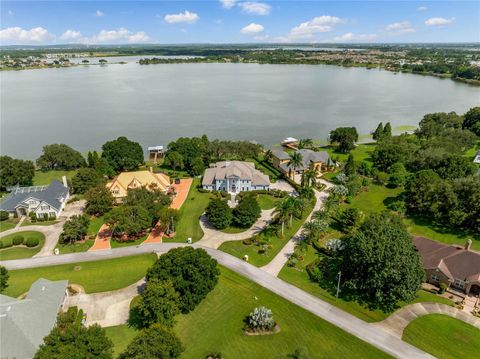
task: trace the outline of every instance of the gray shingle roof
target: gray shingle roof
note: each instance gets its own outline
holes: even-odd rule
[[[50,333],[56,322],[57,314],[64,299],[68,281],[50,281],[42,278],[33,283],[25,299],[19,300],[1,295],[0,298],[0,326],[2,329],[2,334],[0,337],[0,357],[21,359],[32,358],[39,346],[43,342],[43,338]]]
[[[286,152],[282,150],[280,150],[276,149],[278,150],[273,150],[272,152],[274,156],[281,160],[289,160],[290,158],[289,154]]]
[[[321,162],[331,166],[333,163],[327,151],[321,151],[317,152],[309,149],[301,149],[297,151],[301,155],[302,159],[302,166],[296,169],[302,171],[307,170],[312,162],[315,163]],[[285,172],[289,172],[290,166],[287,164],[281,164],[280,166]],[[290,156],[285,152],[284,152],[289,158],[281,158],[277,156],[277,158],[284,159],[290,159]]]
[[[255,169],[254,164],[250,162],[236,161],[224,161],[222,162],[217,162],[205,171],[202,181],[202,185],[212,185],[217,180],[222,180],[226,178],[235,176],[244,180],[250,180],[254,186],[259,185],[264,185],[266,186],[270,184],[269,177],[266,175]]]
[[[28,187],[20,187],[13,190],[0,204],[0,209],[6,211],[10,212],[14,211],[16,207],[24,201],[31,197],[41,201],[45,201],[52,207],[60,210],[62,203],[59,198],[66,198],[70,188],[64,186],[59,180],[53,180],[50,185],[46,186]]]

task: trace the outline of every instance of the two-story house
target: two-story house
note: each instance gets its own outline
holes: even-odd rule
[[[167,192],[170,187],[170,179],[165,173],[155,173],[152,171],[142,170],[144,171],[122,172],[110,182],[105,185],[111,192],[113,196],[118,203],[121,203],[126,196],[129,189],[142,188],[140,187],[155,188],[163,192]]]
[[[265,190],[269,189],[270,183],[269,177],[256,169],[253,163],[240,161],[224,161],[209,165],[211,168],[206,169],[202,181],[202,187],[207,190],[211,190],[226,191],[230,193],[237,193],[245,191],[258,190]]]

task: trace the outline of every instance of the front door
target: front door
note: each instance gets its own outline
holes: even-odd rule
[[[478,295],[480,295],[480,285],[474,284],[470,287],[470,289],[469,294]]]

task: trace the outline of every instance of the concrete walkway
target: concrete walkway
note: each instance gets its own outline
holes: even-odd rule
[[[249,279],[291,302],[353,335],[397,358],[406,358],[410,359],[423,358],[432,358],[434,357],[409,344],[404,342],[397,336],[377,325],[367,323],[352,315],[292,285],[287,283],[264,271],[242,260],[221,251],[194,244],[192,247],[205,249],[208,253],[222,265]],[[164,253],[170,249],[187,245],[178,243],[162,243],[118,248],[101,251],[74,253],[48,257],[21,259],[0,262],[4,266],[9,270],[27,268],[32,268],[60,264],[108,259],[144,253]]]
[[[216,229],[211,226],[206,218],[205,214],[200,217],[200,225],[204,233],[202,239],[197,242],[200,245],[211,248],[217,249],[223,243],[229,241],[237,241],[250,238],[261,231],[271,220],[274,209],[270,209],[261,211],[261,217],[248,229],[243,232],[237,233],[226,233]]]
[[[98,324],[103,327],[107,327],[125,324],[129,320],[130,303],[132,299],[143,291],[145,284],[145,280],[143,279],[127,287],[112,291],[89,294],[84,293],[68,297],[67,302],[67,307],[76,306],[82,309],[86,315],[86,325]]]
[[[401,338],[404,330],[411,321],[422,316],[430,314],[443,314],[455,318],[480,329],[480,318],[479,318],[448,305],[437,303],[416,303],[404,307],[395,312],[386,319],[380,322],[371,324],[386,331],[399,338]]]
[[[302,240],[303,225],[295,234],[285,245],[275,257],[266,265],[260,268],[263,270],[272,275],[277,276],[280,272],[283,267],[287,262],[289,258],[294,252],[295,247],[298,241]],[[322,192],[315,190],[316,202],[315,206],[310,214],[307,218],[305,222],[310,221],[312,216],[313,212],[317,211],[323,208],[323,204],[329,193],[326,191],[333,186],[330,182],[321,179],[317,181],[320,182],[326,186]]]

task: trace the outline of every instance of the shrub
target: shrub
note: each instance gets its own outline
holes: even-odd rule
[[[236,208],[233,211],[233,221],[240,227],[247,228],[253,225],[260,216],[261,214],[261,210],[259,204],[254,196],[250,195],[251,196],[244,196],[240,201]]]
[[[375,176],[375,182],[380,185],[384,185],[389,180],[389,176],[387,173],[379,171]]]
[[[438,293],[441,294],[445,293],[445,292],[447,289],[447,285],[445,283],[441,283],[439,287],[439,289]]]
[[[247,324],[249,329],[256,331],[266,331],[270,330],[274,327],[276,323],[273,319],[273,315],[271,310],[265,307],[261,306],[254,309],[252,313],[248,317]]]
[[[34,237],[30,237],[29,239],[28,237],[25,243],[28,248],[29,246],[29,248],[38,246],[40,241],[39,240],[39,239]]]
[[[21,235],[17,235],[13,237],[12,241],[13,245],[19,245],[23,244],[24,240],[24,237]]]
[[[12,246],[12,241],[5,240],[7,241],[1,241],[0,239],[0,244],[1,244],[0,248],[8,248]]]
[[[0,221],[3,221],[8,219],[9,217],[9,216],[8,212],[4,211],[0,211]]]
[[[206,210],[206,215],[208,219],[212,226],[218,229],[222,229],[226,228],[231,224],[232,220],[232,210],[228,205],[226,201],[219,199],[214,199],[210,201],[210,202]]]

